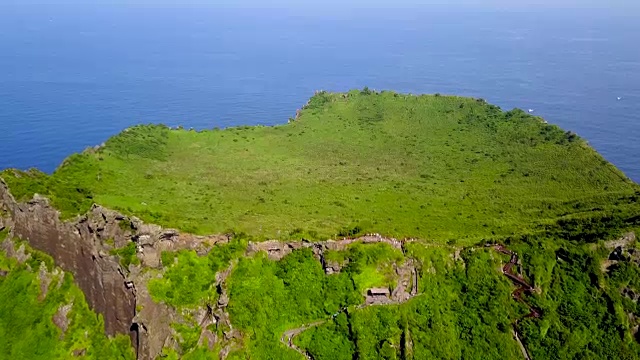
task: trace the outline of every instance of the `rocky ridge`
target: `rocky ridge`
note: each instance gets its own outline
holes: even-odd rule
[[[183,235],[172,229],[164,229],[155,225],[144,224],[141,220],[96,205],[86,214],[69,221],[61,221],[59,212],[50,205],[48,199],[37,195],[27,202],[16,202],[5,182],[0,179],[0,228],[10,228],[9,239],[15,237],[25,240],[35,249],[49,254],[62,269],[73,274],[77,284],[83,292],[91,308],[103,316],[107,335],[129,334],[139,359],[153,359],[160,354],[164,346],[171,345],[174,333],[170,326],[171,322],[181,317],[170,307],[153,301],[146,287],[149,273],[141,271],[143,267],[161,268],[160,255],[162,251],[175,251],[183,249],[192,249],[203,255],[216,243],[229,241],[227,236],[200,237],[187,234]],[[125,247],[133,241],[136,245],[136,255],[140,262],[140,266],[130,265],[126,269],[113,250]],[[9,256],[24,260],[25,255],[24,246],[14,250],[13,243],[6,239],[2,246]],[[42,285],[46,288],[50,275],[41,274]]]

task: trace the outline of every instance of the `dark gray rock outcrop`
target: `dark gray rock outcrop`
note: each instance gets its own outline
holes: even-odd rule
[[[229,240],[217,237],[205,238],[179,235],[175,230],[165,230],[158,226],[145,224],[139,220],[96,205],[86,214],[67,221],[61,221],[59,212],[51,206],[46,198],[36,195],[29,202],[19,202],[15,200],[6,184],[0,178],[0,226],[10,229],[10,236],[25,240],[35,249],[49,254],[62,269],[73,274],[76,283],[83,292],[90,307],[104,317],[106,335],[129,334],[139,359],[154,359],[161,353],[162,347],[173,335],[170,324],[174,310],[165,305],[153,302],[146,288],[146,281],[139,266],[122,267],[117,255],[112,255],[112,250],[126,246],[131,242],[136,242],[137,256],[143,266],[161,267],[159,256],[161,251],[191,248],[198,250],[202,247],[208,248],[219,241]],[[27,258],[23,246],[15,250],[12,241],[3,241],[2,246],[8,255],[22,262]],[[49,283],[45,280],[43,289],[44,293]]]
[[[73,273],[76,282],[83,291],[90,307],[104,316],[106,334],[129,333],[132,318],[135,314],[135,293],[124,286],[125,276],[116,256],[108,256],[103,244],[108,238],[122,243],[126,241],[126,235],[117,222],[115,214],[95,205],[88,214],[69,222],[61,221],[58,212],[50,206],[47,199],[39,196],[26,203],[16,202],[5,183],[0,181],[0,206],[7,215],[4,222],[10,224],[12,235],[28,241],[31,246],[50,255],[63,270]]]

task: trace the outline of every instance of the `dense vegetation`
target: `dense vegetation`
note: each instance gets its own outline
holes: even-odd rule
[[[353,91],[346,94],[319,93],[312,98],[297,120],[286,125],[271,127],[245,127],[203,131],[171,130],[162,126],[140,126],[131,128],[108,140],[105,147],[72,156],[51,176],[36,171],[20,172],[9,170],[0,174],[18,198],[25,199],[36,193],[48,196],[56,207],[67,217],[86,211],[94,202],[137,216],[147,221],[200,234],[219,233],[233,229],[261,238],[324,238],[368,232],[377,232],[394,237],[415,237],[443,242],[451,240],[473,243],[482,238],[540,231],[541,226],[570,215],[581,216],[595,210],[607,212],[618,199],[633,195],[637,188],[621,173],[578,138],[519,110],[505,112],[481,100],[446,96],[410,96],[389,92]]]
[[[522,309],[510,297],[511,288],[509,282],[496,270],[500,260],[487,250],[466,252],[463,256],[466,266],[461,261],[455,262],[446,249],[413,244],[409,254],[420,261],[422,268],[420,281],[421,295],[402,305],[382,307],[378,306],[349,311],[318,327],[305,332],[298,340],[298,344],[308,350],[314,359],[451,359],[455,358],[476,359],[499,359],[519,357],[519,351],[511,333],[511,321],[522,313]]]
[[[542,291],[541,296],[532,296],[531,301],[542,310],[544,316],[541,320],[525,319],[521,325],[523,339],[533,358],[538,359],[558,358],[563,359],[577,358],[582,359],[637,359],[640,355],[640,338],[634,338],[631,329],[639,323],[631,319],[640,317],[640,306],[622,293],[624,289],[640,290],[640,265],[631,261],[623,261],[605,270],[602,263],[609,257],[611,250],[606,251],[602,248],[570,242],[546,239],[527,239],[518,246],[525,255],[526,271]]]
[[[30,258],[22,265],[12,258],[7,258],[4,252],[0,250],[0,271],[7,273],[0,278],[0,359],[69,359],[76,355],[83,355],[87,359],[135,359],[128,336],[121,335],[114,339],[105,337],[102,319],[90,310],[80,289],[74,285],[72,277],[67,273],[60,279],[54,278],[48,289],[46,296],[42,295],[38,273],[41,266],[46,266],[49,271],[53,271],[53,260],[45,254],[29,249]],[[73,304],[67,317],[70,325],[64,334],[51,320],[61,307],[68,304]],[[7,233],[0,232],[0,243]]]
[[[304,249],[295,251],[278,262],[270,261],[264,255],[248,259],[241,259],[229,282],[230,303],[229,312],[233,323],[248,335],[246,356],[252,357],[276,359],[297,359],[300,355],[281,344],[279,340],[283,333],[287,330],[315,320],[323,320],[349,306],[362,304],[364,289],[359,289],[357,284],[364,282],[374,286],[391,286],[377,269],[384,269],[390,260],[399,258],[397,251],[384,243],[366,247],[358,244],[345,251],[344,258],[349,260],[349,265],[339,274],[327,276],[318,260],[314,257],[311,249]]]
[[[530,308],[511,297],[515,287],[498,269],[510,258],[490,248],[474,247],[462,250],[457,260],[452,255],[454,248],[413,243],[407,246],[405,255],[418,261],[420,295],[401,305],[362,307],[363,297],[354,284],[369,254],[377,254],[379,270],[384,268],[385,259],[396,258],[391,248],[377,245],[356,245],[357,251],[351,249],[334,254],[358,265],[345,267],[340,274],[325,275],[309,250],[296,251],[277,263],[262,256],[241,260],[230,282],[232,322],[246,335],[246,346],[237,358],[279,359],[301,357],[281,343],[280,338],[285,331],[318,321],[323,323],[302,333],[294,342],[316,359],[493,359],[518,358],[522,356],[512,330],[517,329],[529,353],[536,359],[636,359],[640,354],[640,344],[631,329],[640,323],[640,306],[622,290],[629,289],[636,293],[640,286],[640,259],[621,261],[606,269],[602,266],[612,251],[604,249],[602,241],[587,243],[542,236],[526,236],[506,240],[521,254],[523,274],[539,290],[525,297],[526,302],[541,312],[541,318],[527,318]]]
[[[421,249],[418,256],[431,271],[427,274],[423,272],[421,282],[423,294],[405,305],[385,308],[376,307],[350,313],[304,333],[298,340],[298,344],[308,349],[314,359],[351,359],[355,353],[361,359],[387,359],[516,358],[520,356],[511,332],[513,322],[528,311],[509,297],[510,285],[496,270],[495,261],[486,251],[467,252],[463,256],[467,268],[454,263],[441,250]],[[534,359],[636,359],[640,353],[640,346],[632,336],[627,313],[639,315],[637,304],[621,294],[620,290],[631,282],[635,283],[632,288],[637,289],[638,266],[625,262],[605,276],[599,267],[606,254],[591,251],[583,246],[567,242],[529,239],[529,243],[520,243],[517,247],[526,252],[525,270],[536,282],[542,293],[528,299],[542,310],[543,315],[540,319],[528,318],[520,322],[519,329],[530,354]],[[620,269],[628,272],[619,280]],[[556,252],[565,254],[556,259]]]

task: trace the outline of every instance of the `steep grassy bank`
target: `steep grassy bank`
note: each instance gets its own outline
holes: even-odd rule
[[[233,229],[260,238],[294,239],[348,236],[364,232],[376,232],[395,237],[416,237],[441,242],[473,243],[483,238],[533,232],[561,217],[611,213],[616,202],[628,202],[638,188],[575,135],[518,110],[505,112],[480,100],[459,97],[402,95],[390,92],[353,91],[346,94],[316,94],[294,122],[276,127],[245,127],[203,131],[171,130],[162,126],[138,126],[110,139],[102,149],[73,155],[51,176],[34,171],[25,173],[9,170],[1,173],[15,195],[27,200],[35,193],[47,195],[66,217],[85,212],[93,202],[140,217],[144,220],[198,234],[220,233]]]

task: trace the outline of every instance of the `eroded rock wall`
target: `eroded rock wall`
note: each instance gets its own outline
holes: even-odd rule
[[[30,201],[23,203],[16,202],[0,178],[0,226],[11,228],[12,235],[28,241],[32,247],[50,254],[61,268],[74,274],[75,280],[84,293],[91,307],[104,316],[107,334],[129,333],[139,359],[156,359],[161,353],[163,348],[179,349],[178,338],[171,328],[172,323],[198,324],[202,330],[197,343],[212,350],[219,349],[219,357],[224,360],[232,350],[241,346],[243,337],[239,330],[234,328],[227,310],[229,299],[225,282],[237,262],[232,262],[226,269],[216,274],[215,286],[222,292],[216,303],[176,310],[166,305],[154,302],[147,287],[148,281],[162,275],[161,252],[191,249],[202,255],[206,255],[213,246],[231,241],[229,235],[197,236],[145,223],[136,218],[126,216],[99,206],[93,206],[88,213],[70,221],[61,221],[58,212],[50,206],[46,198],[36,196]],[[355,242],[372,243],[384,242],[398,249],[402,249],[403,241],[383,237],[378,234],[370,234],[359,238],[310,242],[302,241],[292,242],[270,241],[248,244],[247,256],[264,250],[272,260],[277,260],[297,249],[311,248],[314,254],[325,266],[325,270],[340,271],[341,263],[328,267],[325,263],[323,253],[329,250],[343,250]],[[111,255],[111,250],[122,248],[135,242],[137,257],[141,265],[123,268],[117,256]],[[404,301],[416,294],[404,290],[408,287],[409,280],[400,282],[403,287],[383,302]],[[62,329],[68,326],[66,315],[69,308],[62,306],[54,317],[55,324]],[[15,250],[12,241],[5,241],[6,245],[12,248],[6,252],[11,256],[18,258],[24,257],[24,246]],[[161,271],[147,271],[150,267]],[[405,275],[410,276],[412,272],[406,270]]]
[[[74,275],[75,281],[83,292],[90,307],[104,317],[106,335],[129,334],[139,359],[154,359],[162,352],[162,346],[173,336],[169,323],[175,311],[163,304],[154,303],[146,290],[145,280],[141,275],[141,267],[123,268],[117,256],[111,254],[111,250],[126,246],[132,241],[136,243],[137,255],[143,266],[160,267],[159,254],[162,250],[177,250],[183,248],[199,249],[222,239],[192,239],[188,237],[181,238],[176,231],[163,229],[154,225],[146,225],[136,218],[130,218],[118,213],[96,205],[86,214],[69,221],[60,221],[59,212],[50,206],[47,199],[36,195],[32,200],[22,203],[15,200],[6,184],[0,178],[0,228],[6,227],[11,230],[10,235],[28,241],[31,246],[52,256],[58,266]],[[135,312],[143,307],[142,313]],[[159,324],[156,319],[164,319]]]
[[[15,200],[6,184],[0,178],[0,228],[6,227],[12,230],[10,235],[28,241],[31,246],[52,256],[59,267],[73,274],[77,284],[82,290],[91,308],[103,316],[107,335],[129,334],[139,359],[154,359],[161,354],[163,347],[175,348],[177,343],[170,323],[181,321],[182,317],[174,308],[153,301],[147,287],[147,281],[161,273],[144,271],[144,268],[162,269],[160,252],[190,249],[203,256],[215,245],[228,242],[231,238],[226,235],[200,236],[184,234],[152,224],[146,224],[134,217],[128,217],[95,204],[86,214],[67,221],[60,220],[60,213],[49,204],[48,199],[37,195],[27,202],[19,202]],[[359,238],[317,242],[289,242],[271,241],[248,244],[247,256],[264,250],[270,258],[277,260],[296,249],[309,246],[324,265],[323,253],[328,250],[342,250],[354,242],[372,243],[385,242],[400,250],[406,240],[401,241],[382,237],[378,234],[370,234]],[[208,309],[193,309],[197,313],[210,313],[211,322],[222,325],[225,339],[218,339],[203,326],[204,331],[199,342],[210,345],[220,340],[224,346],[221,357],[233,347],[234,339],[241,337],[232,327],[225,309],[228,301],[227,293],[223,293],[219,304],[211,304]],[[123,268],[117,255],[112,255],[112,250],[127,246],[132,242],[136,245],[136,255],[141,265]],[[231,267],[215,282],[220,287],[230,271]]]
[[[124,232],[118,225],[113,214],[103,213],[102,209],[96,206],[88,215],[71,222],[60,221],[58,212],[49,205],[47,199],[36,196],[33,200],[26,203],[19,203],[14,200],[5,184],[0,182],[0,204],[9,220],[13,235],[25,240],[34,248],[50,255],[61,268],[72,273],[78,285],[83,291],[90,306],[103,315],[107,334],[129,333],[132,320],[135,314],[135,294],[125,286],[125,276],[116,258],[107,254],[102,248],[102,242],[106,240],[105,236],[124,241]],[[113,217],[114,222],[108,223],[109,217]]]

